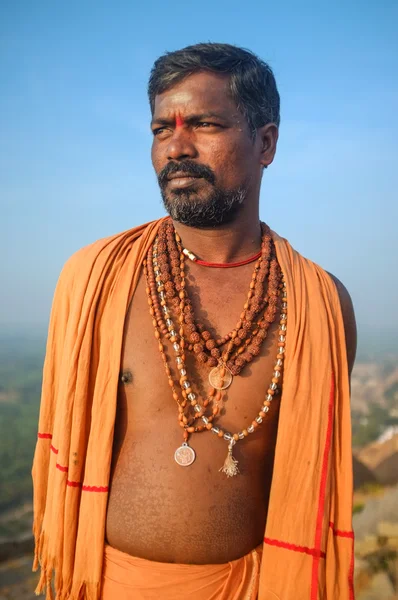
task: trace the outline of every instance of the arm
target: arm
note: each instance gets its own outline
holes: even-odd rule
[[[346,343],[349,375],[351,376],[351,374],[355,359],[357,346],[357,331],[354,310],[351,298],[347,290],[340,280],[333,275],[329,273],[330,276],[333,280],[336,286],[340,301],[344,324]]]

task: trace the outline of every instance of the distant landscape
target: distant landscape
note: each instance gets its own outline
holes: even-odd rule
[[[398,340],[394,335],[372,335],[368,332],[360,340],[358,355],[352,378],[352,416],[355,490],[354,503],[354,526],[356,534],[356,574],[357,600],[388,599],[396,597],[398,570],[397,554],[398,550]],[[46,333],[42,331],[17,331],[0,331],[0,582],[0,597],[17,600],[33,598],[30,550],[32,546],[31,531],[32,509],[31,467],[36,438]]]
[[[0,335],[0,513],[12,507],[16,507],[31,499],[31,483],[30,472],[32,461],[32,454],[36,439],[43,364],[45,349],[45,335],[13,335],[9,333]],[[4,526],[0,521],[0,535],[5,534]]]

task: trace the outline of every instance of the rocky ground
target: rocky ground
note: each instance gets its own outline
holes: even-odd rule
[[[392,600],[398,598],[398,485],[393,488],[382,490],[373,490],[367,499],[362,496],[364,503],[364,509],[358,514],[354,515],[353,524],[355,535],[355,578],[356,600]]]

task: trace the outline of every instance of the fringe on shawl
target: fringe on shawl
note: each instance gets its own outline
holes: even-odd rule
[[[48,538],[43,530],[35,539],[35,545],[33,571],[38,571],[40,568],[40,577],[35,592],[36,595],[45,595],[45,600],[99,600],[101,585],[100,583],[81,582],[76,589],[73,585],[72,590],[70,585],[64,586],[64,582],[62,578],[62,565],[58,564],[55,558],[48,556]]]
[[[54,600],[54,596],[52,586],[52,579],[55,566],[55,560],[48,557],[48,539],[43,530],[39,535],[35,535],[35,547],[34,554],[33,571],[40,569],[40,576],[39,581],[35,590],[35,595],[45,594],[46,600]]]

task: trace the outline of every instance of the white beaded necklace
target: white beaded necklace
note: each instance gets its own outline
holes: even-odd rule
[[[278,382],[281,377],[285,350],[287,323],[287,297],[286,284],[283,277],[282,299],[278,339],[278,351],[272,378],[266,397],[261,406],[258,415],[248,427],[234,434],[223,430],[219,427],[212,424],[204,413],[206,409],[197,401],[197,394],[192,391],[186,396],[195,412],[199,413],[202,421],[207,429],[228,443],[228,452],[226,460],[220,470],[229,477],[239,474],[238,462],[232,453],[235,444],[254,432],[261,423],[268,412],[274,395],[278,390]],[[187,372],[186,365],[183,359],[183,336],[178,335],[168,307],[164,304],[162,308],[170,336],[179,339],[180,343],[174,342],[172,346],[175,354],[176,366],[180,373],[185,376]],[[190,466],[196,458],[195,450],[186,441],[175,451],[174,460],[181,466]],[[160,270],[157,258],[157,241],[156,239],[152,258],[154,272],[156,276],[160,275]],[[161,302],[167,300],[160,281],[157,285],[157,293]],[[182,392],[192,387],[191,382],[186,379],[180,383]]]

